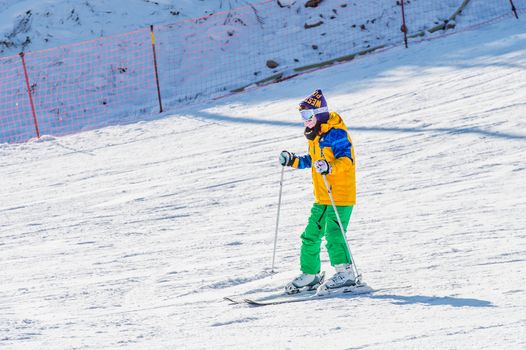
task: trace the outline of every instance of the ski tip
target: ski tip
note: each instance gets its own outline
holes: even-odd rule
[[[255,306],[260,306],[267,305],[262,303],[251,299],[244,299],[244,302],[248,304],[248,305]]]
[[[236,298],[237,297],[223,297],[224,300],[236,305],[243,304],[247,304],[253,306],[260,306],[267,305],[265,302],[261,301],[257,301],[253,299],[244,298],[240,297]]]
[[[234,297],[223,297],[223,300],[230,302],[232,304],[240,304],[244,303],[244,300],[242,299],[237,299]]]

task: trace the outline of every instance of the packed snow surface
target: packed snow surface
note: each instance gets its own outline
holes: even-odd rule
[[[187,107],[164,119],[106,128],[60,138],[47,137],[26,144],[0,145],[0,349],[249,349],[526,349],[526,181],[526,131],[526,37],[523,20],[510,19],[481,29],[421,43],[407,50],[402,47],[201,106]],[[278,291],[298,273],[300,236],[313,200],[309,171],[286,169],[277,246],[276,273],[270,273],[281,169],[276,158],[282,148],[299,153],[307,151],[296,103],[317,88],[323,89],[331,109],[341,113],[353,138],[357,161],[358,201],[347,233],[357,265],[375,293],[259,308],[229,304],[222,297]],[[333,272],[324,249],[322,265],[329,275]]]

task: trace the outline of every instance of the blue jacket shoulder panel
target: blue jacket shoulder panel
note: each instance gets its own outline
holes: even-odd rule
[[[336,158],[347,157],[352,160],[351,150],[352,145],[348,137],[347,131],[338,128],[334,128],[325,133],[320,140],[320,146],[323,150],[324,147],[330,147],[333,153]]]

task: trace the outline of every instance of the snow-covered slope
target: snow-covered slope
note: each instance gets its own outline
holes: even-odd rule
[[[99,0],[50,0],[44,1],[36,0],[0,0],[0,55],[18,54],[21,50],[32,51],[92,39],[103,36],[108,36],[147,27],[151,24],[170,23],[186,18],[200,17],[220,11],[225,11],[252,3],[260,2],[263,0],[179,0],[175,1],[165,0],[135,0],[121,1]]]
[[[116,9],[109,11],[89,11],[85,7],[104,6],[105,2],[57,2],[22,2],[2,11],[4,17],[16,19],[12,30],[6,33],[8,41],[26,35],[35,45],[28,47],[3,42],[14,51],[26,50],[25,61],[17,55],[0,58],[0,142],[22,142],[40,135],[63,135],[105,126],[148,119],[144,116],[162,108],[158,97],[162,97],[165,113],[180,109],[182,105],[219,97],[278,79],[284,79],[317,68],[321,65],[352,59],[375,50],[401,45],[404,37],[400,29],[402,16],[400,4],[378,0],[367,2],[345,0],[323,1],[316,8],[308,7],[305,1],[292,2],[289,7],[280,7],[274,0],[267,0],[212,16],[155,26],[157,68],[154,73],[150,31],[144,20],[150,20],[152,16],[140,20],[135,16],[145,7],[169,9],[170,5],[151,2],[130,3],[126,9],[116,3],[111,3]],[[511,16],[509,1],[503,0],[494,2],[449,0],[440,1],[422,0],[407,2],[406,10],[410,44],[424,36],[424,40],[483,25],[490,21]],[[109,26],[113,26],[111,32],[141,28],[136,31],[54,48],[27,52],[36,48],[53,46],[83,39]],[[214,3],[198,3],[189,13],[211,7],[217,10],[243,5],[234,1]],[[77,25],[61,16],[65,8],[71,8],[81,24]],[[46,42],[43,34],[61,28],[53,43]],[[526,10],[526,3],[516,2],[520,9]],[[61,8],[52,11],[47,8],[54,6]],[[24,15],[8,16],[21,11]],[[444,28],[446,21],[448,30],[436,29]],[[28,85],[32,96],[28,98]]]
[[[200,107],[188,108],[161,120],[102,129],[61,138],[0,147],[0,349],[174,349],[300,349],[386,349],[522,349],[526,347],[526,228],[525,165],[526,38],[521,21],[511,19],[485,28],[418,45],[412,51],[401,48]],[[379,290],[370,295],[260,308],[230,305],[221,299],[229,295],[278,290],[298,271],[299,240],[312,200],[309,172],[286,170],[275,275],[270,274],[280,170],[276,155],[283,149],[302,152],[306,147],[295,105],[317,87],[324,89],[330,107],[342,114],[355,141],[359,198],[348,232],[356,261],[369,285]],[[332,273],[324,251],[323,268]]]

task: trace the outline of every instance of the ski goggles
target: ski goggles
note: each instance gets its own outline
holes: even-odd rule
[[[300,113],[303,120],[306,121],[310,120],[311,118],[317,114],[328,112],[328,107],[320,107],[322,108],[314,109],[304,109],[300,110]]]

